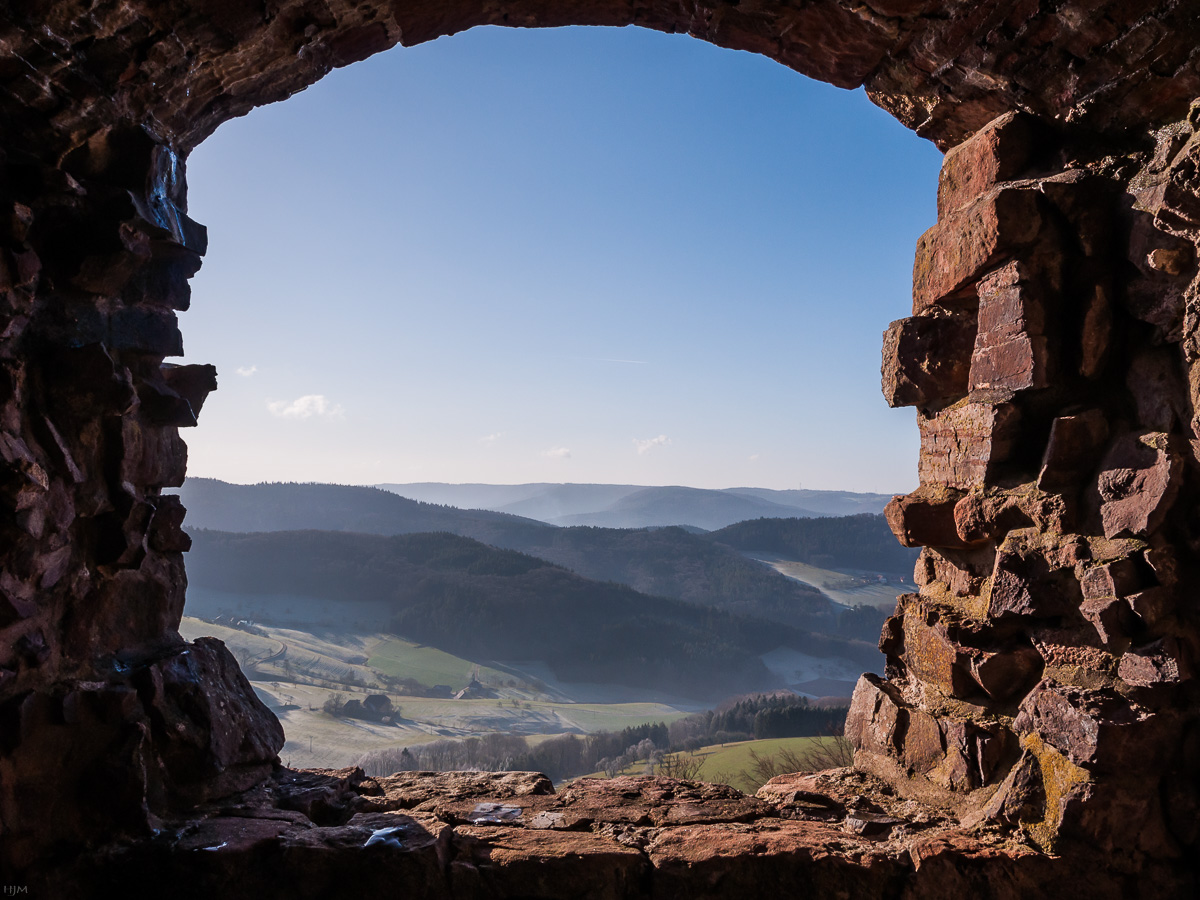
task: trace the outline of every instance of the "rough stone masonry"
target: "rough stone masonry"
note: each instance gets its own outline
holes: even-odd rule
[[[765,891],[847,897],[1196,896],[1200,839],[1200,514],[1200,276],[1200,6],[1188,0],[557,0],[22,0],[0,9],[0,874],[45,896],[102,896],[115,883],[131,895],[353,897],[384,890],[426,897],[742,897]],[[217,378],[213,368],[165,363],[183,352],[177,321],[206,248],[205,229],[187,217],[186,156],[223,121],[293,94],[339,65],[477,25],[640,25],[763,54],[839,87],[865,86],[874,101],[944,150],[936,224],[917,243],[912,312],[884,335],[883,388],[889,403],[916,407],[921,438],[920,487],[886,511],[898,540],[924,548],[915,572],[920,593],[902,597],[881,638],[887,677],[860,680],[846,729],[856,748],[855,769],[777,779],[752,799],[723,788],[655,778],[580,783],[556,793],[536,775],[413,775],[369,780],[359,772],[294,772],[278,765],[283,733],[219,641],[182,642],[184,509],[161,490],[183,482],[187,453],[178,428],[192,426]]]

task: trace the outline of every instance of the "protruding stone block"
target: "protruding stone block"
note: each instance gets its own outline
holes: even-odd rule
[[[1090,567],[1085,571],[1080,583],[1085,599],[1093,599],[1115,597],[1124,597],[1137,591],[1141,583],[1137,564],[1133,558],[1124,558],[1097,566]]]
[[[1019,412],[1013,405],[965,402],[934,413],[918,413],[918,423],[921,434],[921,454],[918,466],[918,472],[922,485],[941,484],[960,489],[985,486],[998,465],[1010,457],[1018,435]]]
[[[1035,733],[1077,765],[1110,771],[1129,765],[1145,770],[1159,764],[1170,748],[1160,742],[1170,728],[1150,711],[1110,690],[1096,690],[1061,684],[1046,678],[1022,702],[1013,726],[1018,733]]]
[[[217,368],[211,364],[173,365],[163,365],[161,371],[164,379],[169,386],[188,402],[194,416],[198,417],[209,393],[217,389]]]
[[[975,342],[975,317],[963,311],[948,311],[932,308],[921,315],[894,321],[884,335],[882,372],[882,385],[885,398],[891,407],[934,405],[963,397],[967,394],[972,349]]]
[[[856,749],[885,756],[893,753],[898,738],[897,731],[900,726],[901,710],[898,700],[890,694],[896,689],[875,675],[869,673],[861,676],[855,688],[844,728],[844,735]]]
[[[1000,182],[1010,180],[1018,176],[1029,163],[1035,151],[1036,126],[1028,116],[1014,112],[1001,116],[980,130],[970,138],[947,152],[939,175],[938,196],[938,215],[942,216],[952,213],[971,203],[980,195]]]
[[[992,581],[988,612],[990,619],[1014,616],[1026,618],[1053,618],[1067,613],[1073,608],[1073,600],[1067,589],[1074,580],[1055,576],[1045,557],[1035,550],[1027,551],[1018,546],[1002,546],[997,555]]]
[[[1118,668],[1118,676],[1129,685],[1157,688],[1180,683],[1191,678],[1191,667],[1180,642],[1174,638],[1163,638],[1148,645],[1129,651],[1122,655]]]
[[[968,208],[942,218],[918,240],[914,268],[913,313],[918,314],[931,305],[948,302],[1008,255],[1034,241],[1041,227],[1041,216],[1033,190],[999,189],[985,195]],[[974,295],[970,294],[964,302],[973,305]]]
[[[951,697],[964,698],[976,693],[979,686],[971,675],[969,653],[952,639],[945,625],[932,616],[923,617],[915,611],[910,611],[903,619],[904,635],[903,661],[906,667],[926,684]]]
[[[1103,460],[1096,488],[1099,494],[1102,525],[1105,537],[1145,535],[1158,528],[1177,495],[1182,475],[1182,458],[1171,435],[1159,432],[1144,432],[1124,435],[1116,441]]]
[[[969,390],[995,392],[1009,396],[1019,391],[1046,387],[1049,382],[1049,356],[1046,336],[1045,291],[1022,263],[1013,261],[984,277],[977,287],[979,300],[978,326],[970,368]]]
[[[963,494],[944,485],[924,485],[908,495],[898,495],[885,506],[884,514],[889,526],[899,542],[905,546],[962,547],[967,546],[959,537],[955,528],[954,509]]]

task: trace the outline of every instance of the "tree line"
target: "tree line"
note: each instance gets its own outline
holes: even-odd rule
[[[704,746],[755,739],[841,735],[848,709],[845,704],[813,705],[805,698],[784,693],[747,696],[719,709],[694,714],[669,724],[662,722],[628,727],[622,730],[560,735],[532,744],[520,735],[492,734],[460,740],[441,740],[407,747],[373,750],[357,762],[370,775],[384,775],[399,771],[538,771],[557,781],[597,772],[613,775],[642,760],[671,768],[671,755],[694,751]]]

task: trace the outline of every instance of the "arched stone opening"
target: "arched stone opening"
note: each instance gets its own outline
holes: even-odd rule
[[[415,786],[274,770],[281,733],[219,643],[182,644],[176,632],[184,591],[182,508],[159,491],[182,480],[186,454],[177,429],[192,424],[215,377],[208,366],[163,367],[181,345],[175,318],[205,248],[204,229],[186,217],[185,154],[223,120],[299,90],[335,66],[474,25],[639,24],[758,52],[836,85],[866,84],[873,99],[946,149],[937,223],[918,243],[913,313],[885,336],[884,390],[892,404],[918,406],[922,438],[921,489],[894,502],[888,515],[900,539],[923,546],[920,594],[903,597],[883,636],[889,679],[861,681],[848,727],[861,771],[775,784],[752,809],[731,797],[682,793],[701,813],[680,811],[659,787],[640,788],[654,834],[622,831],[624,798],[599,791],[573,798],[591,813],[559,850],[535,829],[453,834],[455,824],[487,826],[452,804],[422,820],[402,870],[443,892],[528,893],[518,859],[554,865],[540,892],[552,896],[586,878],[594,894],[690,891],[705,871],[723,871],[731,897],[764,877],[851,884],[864,896],[964,888],[972,876],[988,879],[995,894],[1057,890],[1064,871],[1093,873],[1095,890],[1169,893],[1190,886],[1197,833],[1196,565],[1195,290],[1196,191],[1199,16],[1186,3],[1008,4],[966,8],[933,0],[874,0],[870,5],[546,3],[283,3],[260,6],[205,1],[90,7],[65,0],[0,13],[4,185],[0,418],[5,513],[0,602],[0,824],[4,867],[66,884],[89,866],[212,877],[230,856],[249,875],[282,845],[295,883],[316,858],[304,846],[344,851],[338,872],[356,866],[352,832],[316,835],[356,811],[382,815],[443,797],[543,797],[537,780]],[[178,825],[203,814],[211,827],[224,803],[252,826],[205,832],[242,842],[207,870]],[[78,861],[65,875],[40,870],[55,851]],[[94,850],[110,840],[127,842],[115,857]],[[751,821],[751,830],[686,828]],[[569,862],[592,854],[605,871]],[[394,859],[369,877],[395,877]]]

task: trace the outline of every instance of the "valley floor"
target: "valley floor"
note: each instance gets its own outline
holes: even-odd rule
[[[576,702],[569,685],[548,683],[546,672],[531,673],[516,665],[486,666],[382,633],[360,634],[311,633],[293,629],[244,624],[238,627],[185,616],[180,631],[189,640],[208,635],[222,640],[238,660],[258,694],[280,719],[287,739],[280,756],[291,767],[341,767],[354,764],[367,752],[387,748],[397,749],[439,739],[471,737],[493,732],[524,735],[533,740],[554,734],[614,731],[651,722],[672,722],[693,710],[690,706],[651,702]],[[387,696],[400,712],[390,724],[332,715],[324,709],[329,701],[343,702],[381,694]],[[455,699],[451,696],[416,697],[404,693],[398,682],[407,678],[432,692],[436,685],[445,686],[445,695],[465,689],[477,677],[476,695]],[[600,686],[585,686],[585,694],[596,695]]]

